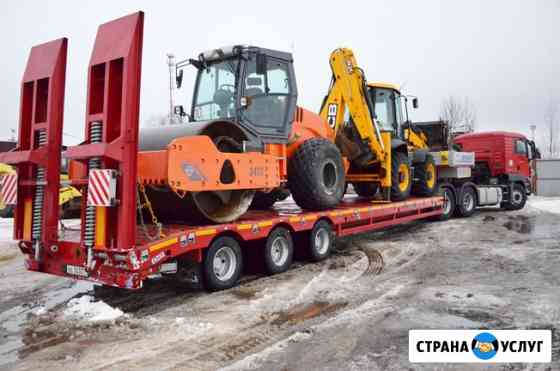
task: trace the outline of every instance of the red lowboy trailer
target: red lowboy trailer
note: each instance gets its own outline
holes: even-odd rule
[[[443,197],[433,197],[394,203],[378,204],[349,197],[337,208],[318,212],[303,212],[292,202],[283,202],[271,211],[251,211],[234,223],[210,225],[170,224],[146,227],[141,216],[146,200],[140,201],[143,188],[137,181],[140,80],[143,27],[143,13],[139,12],[102,25],[98,31],[88,70],[88,97],[86,111],[85,142],[66,151],[63,156],[72,160],[73,173],[71,184],[84,190],[80,232],[73,236],[63,236],[58,229],[59,215],[58,201],[67,41],[62,39],[37,46],[32,49],[22,83],[18,147],[14,151],[0,154],[0,162],[12,164],[17,168],[17,186],[14,237],[24,255],[27,269],[72,278],[89,280],[100,284],[132,289],[140,288],[144,279],[156,273],[173,274],[184,281],[192,283],[205,282],[209,289],[222,289],[235,285],[241,271],[243,247],[251,241],[258,241],[262,248],[268,273],[277,273],[288,269],[293,257],[294,240],[298,240],[298,248],[306,249],[311,260],[317,261],[328,257],[335,237],[370,231],[420,219],[436,218],[443,213]]]

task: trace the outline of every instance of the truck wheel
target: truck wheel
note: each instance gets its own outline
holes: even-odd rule
[[[345,172],[340,151],[332,142],[322,138],[314,138],[304,142],[296,151],[294,155],[288,160],[288,180],[291,193],[297,205],[304,209],[317,210],[324,210],[338,205],[343,198],[345,185]]]
[[[414,174],[416,179],[413,185],[412,189],[412,193],[417,196],[428,197],[433,196],[436,190],[437,186],[437,178],[436,165],[434,160],[431,155],[426,155],[425,162],[417,164],[414,168]]]
[[[275,274],[287,271],[291,265],[293,258],[293,241],[290,232],[286,228],[278,227],[273,230],[269,235],[267,239],[264,251],[264,260],[265,268],[268,274]]]
[[[360,197],[367,198],[373,198],[377,193],[378,189],[378,185],[377,183],[367,182],[357,182],[352,184],[355,191]]]
[[[314,226],[309,235],[308,250],[310,260],[317,262],[323,260],[329,256],[331,252],[332,248],[334,244],[334,234],[331,226],[329,222],[325,220],[319,220]]]
[[[475,190],[471,187],[466,187],[460,191],[459,198],[456,208],[456,214],[461,217],[469,217],[475,212],[477,203]]]
[[[411,172],[409,160],[407,155],[401,152],[393,152],[391,168],[391,201],[401,201],[409,198],[411,189]]]
[[[236,240],[230,237],[224,236],[218,238],[213,241],[207,250],[204,262],[203,272],[206,288],[212,291],[224,290],[233,287],[240,277],[242,269],[242,256],[239,244]]]
[[[527,200],[527,196],[525,188],[522,185],[515,183],[512,188],[512,192],[509,202],[503,203],[503,207],[507,210],[518,210],[523,209]]]
[[[252,209],[263,210],[267,210],[271,208],[276,202],[285,200],[289,195],[289,191],[282,189],[275,189],[268,193],[262,192],[256,192],[250,207]]]

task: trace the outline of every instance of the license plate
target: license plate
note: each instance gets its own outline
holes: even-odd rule
[[[66,271],[68,275],[79,276],[84,277],[88,277],[88,273],[84,267],[80,266],[71,265],[67,265],[66,267]]]

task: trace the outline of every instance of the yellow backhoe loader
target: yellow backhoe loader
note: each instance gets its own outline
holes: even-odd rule
[[[344,47],[331,52],[330,63],[332,74],[331,85],[321,107],[320,116],[327,121],[336,134],[336,143],[342,153],[350,162],[345,181],[352,184],[357,194],[364,197],[375,197],[379,190],[383,201],[399,201],[408,198],[412,192],[421,196],[431,196],[436,188],[436,167],[426,145],[427,141],[424,134],[418,130],[404,118],[402,107],[406,105],[406,97],[402,95],[396,85],[385,83],[367,83],[364,71],[358,66],[353,51]],[[413,98],[413,106],[417,108],[417,99]],[[413,177],[412,169],[413,165],[415,170]]]

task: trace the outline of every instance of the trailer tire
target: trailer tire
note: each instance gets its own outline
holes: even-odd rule
[[[379,188],[377,183],[369,182],[355,182],[357,183],[352,183],[354,189],[356,193],[357,194],[361,197],[366,198],[373,198],[377,193]]]
[[[435,192],[437,188],[437,174],[436,165],[432,155],[427,154],[424,162],[419,163],[415,165],[414,170],[414,177],[416,180],[413,184],[412,189],[412,193],[415,195],[425,197],[431,197]]]
[[[240,245],[234,238],[227,236],[223,236],[215,239],[206,251],[203,264],[203,273],[205,285],[208,290],[213,291],[223,290],[233,287],[237,282],[241,274],[243,261]]]
[[[508,202],[502,203],[502,207],[507,210],[519,210],[523,209],[527,200],[527,196],[526,192],[525,187],[518,183],[514,183],[512,187],[512,193]]]
[[[271,275],[287,271],[291,265],[293,260],[294,246],[292,238],[289,230],[282,227],[278,227],[271,231],[267,239],[264,251],[264,263],[266,272]]]
[[[306,141],[298,147],[295,153],[288,161],[288,179],[289,187],[296,204],[303,209],[316,210],[322,210],[334,207],[339,204],[344,195],[345,181],[345,171],[340,151],[335,144],[324,138],[313,138]]]
[[[411,179],[410,162],[407,155],[402,152],[393,152],[391,164],[391,201],[402,201],[410,197],[412,180]]]
[[[319,220],[314,226],[309,235],[307,250],[310,261],[318,262],[327,258],[330,254],[334,245],[334,235],[331,224],[325,220]]]
[[[444,198],[443,213],[437,216],[430,219],[430,220],[435,221],[446,221],[450,219],[454,215],[456,206],[456,200],[454,191],[449,187],[441,187],[439,194]]]
[[[458,197],[458,200],[455,211],[458,217],[469,217],[475,212],[477,203],[476,196],[476,192],[474,188],[467,186],[460,190]]]

